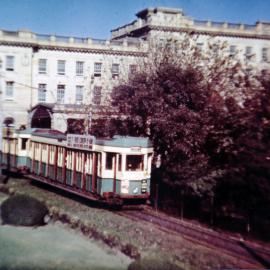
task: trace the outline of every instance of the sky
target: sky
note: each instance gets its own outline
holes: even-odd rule
[[[81,37],[88,37],[106,39],[110,37],[110,30],[130,22],[136,19],[135,14],[139,11],[148,7],[158,7],[156,6],[181,8],[186,15],[194,19],[209,20],[215,21],[253,24],[257,21],[266,21],[270,22],[270,0],[0,0],[0,29],[7,30],[16,31],[20,29],[27,29],[33,32],[43,34],[51,34]]]

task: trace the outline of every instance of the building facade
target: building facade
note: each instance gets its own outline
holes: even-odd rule
[[[42,35],[23,30],[14,32],[10,31],[0,30],[0,98],[1,102],[0,115],[0,122],[4,125],[9,121],[15,128],[34,127],[54,128],[66,132],[68,119],[86,119],[91,117],[89,109],[104,105],[108,96],[114,85],[125,79],[136,67],[138,60],[146,56],[149,43],[153,40],[162,44],[172,40],[179,41],[185,33],[194,33],[198,35],[197,45],[203,49],[209,38],[216,40],[227,42],[230,54],[238,53],[247,63],[248,68],[270,69],[270,23],[264,22],[258,22],[252,25],[194,20],[185,15],[182,10],[170,8],[148,8],[137,13],[137,20],[111,31],[111,40],[100,40],[88,38],[80,38],[49,35]]]
[[[137,19],[130,23],[115,29],[111,31],[111,40],[121,40],[130,37],[143,39],[149,43],[152,40],[163,44],[167,42],[180,41],[184,34],[195,34],[198,36],[197,45],[203,49],[209,39],[227,43],[229,54],[239,54],[240,58],[247,61],[250,67],[258,67],[261,69],[269,69],[270,57],[270,22],[257,22],[253,25],[231,23],[225,22],[219,22],[205,21],[192,19],[185,15],[181,9],[165,8],[148,8],[137,13]]]

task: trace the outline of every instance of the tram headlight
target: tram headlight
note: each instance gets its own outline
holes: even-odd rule
[[[145,179],[141,181],[141,193],[146,193],[147,191],[147,180]]]

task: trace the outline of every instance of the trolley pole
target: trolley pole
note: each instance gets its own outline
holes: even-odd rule
[[[8,146],[7,161],[7,174],[11,173],[10,172],[10,128],[8,124],[7,127],[7,138]]]

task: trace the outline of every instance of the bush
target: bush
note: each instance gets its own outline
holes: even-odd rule
[[[155,259],[151,258],[143,258],[133,262],[129,265],[128,270],[181,270],[183,269],[173,264],[166,260]]]
[[[44,217],[48,214],[48,210],[45,204],[40,202],[36,199],[26,195],[14,195],[3,202],[1,206],[1,215],[3,224],[19,225],[24,226],[33,226],[44,225]]]

